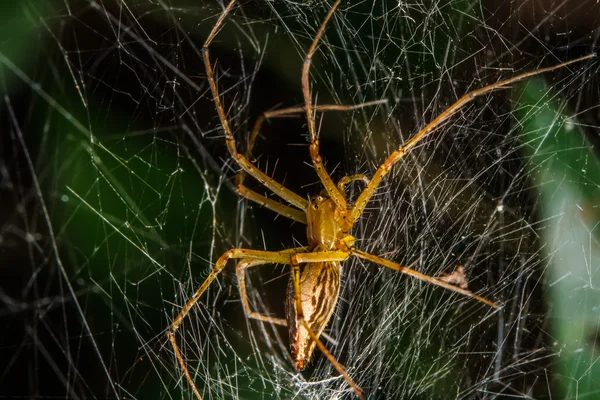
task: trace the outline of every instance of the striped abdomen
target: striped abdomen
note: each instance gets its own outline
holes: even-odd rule
[[[333,313],[339,296],[340,282],[340,262],[324,262],[322,263],[311,263],[305,264],[300,276],[300,283],[302,307],[304,317],[312,331],[318,338],[328,323]],[[310,360],[316,345],[297,316],[295,292],[293,282],[293,277],[291,275],[288,286],[286,304],[287,325],[289,330],[292,356],[297,370],[302,370]]]

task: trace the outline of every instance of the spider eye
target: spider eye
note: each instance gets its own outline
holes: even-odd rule
[[[313,204],[313,207],[316,211],[318,208],[318,204]]]

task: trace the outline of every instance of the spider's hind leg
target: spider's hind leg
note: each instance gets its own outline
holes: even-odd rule
[[[202,397],[187,367],[185,360],[177,342],[175,335],[177,331],[190,311],[198,301],[214,280],[222,271],[226,265],[229,259],[241,259],[257,261],[264,263],[290,264],[290,255],[295,253],[296,249],[289,249],[276,252],[236,248],[226,252],[218,259],[210,273],[193,295],[182,308],[177,317],[173,320],[168,329],[167,334],[169,340],[172,346],[181,369],[188,381],[197,399],[202,400]]]
[[[283,326],[287,326],[287,323],[285,319],[271,317],[254,311],[252,311],[248,297],[247,292],[245,276],[245,270],[248,268],[265,264],[269,262],[264,260],[256,259],[241,259],[236,266],[236,272],[239,288],[240,296],[246,317],[263,321]],[[294,248],[281,251],[281,253],[291,256],[294,254],[305,251],[304,246],[299,248]]]
[[[422,273],[413,269],[409,266],[404,266],[402,265],[372,254],[353,248],[351,251],[352,254],[360,258],[365,259],[415,278],[444,288],[464,295],[495,308],[501,308],[498,304],[488,299],[474,293],[460,286],[457,286],[452,283],[454,277],[453,275],[446,277],[433,277]],[[460,280],[458,284],[462,283]]]

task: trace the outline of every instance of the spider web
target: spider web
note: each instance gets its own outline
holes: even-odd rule
[[[219,1],[113,2],[80,1],[42,2],[27,0],[0,8],[6,16],[0,48],[1,115],[0,200],[1,329],[0,396],[15,398],[194,398],[165,335],[167,327],[222,253],[233,246],[274,250],[306,244],[305,227],[240,199],[231,183],[237,168],[228,155],[202,64],[201,47],[224,6]],[[597,205],[600,170],[595,148],[599,124],[597,62],[592,59],[476,99],[408,154],[385,179],[354,230],[358,248],[416,268],[433,276],[464,266],[471,290],[504,305],[499,310],[364,261],[344,262],[340,301],[327,330],[326,345],[370,398],[522,398],[591,397],[599,390],[598,331]],[[386,156],[464,93],[522,72],[593,53],[598,41],[598,6],[595,2],[386,1],[344,1],[324,34],[311,69],[312,93],[318,104],[353,104],[387,98],[387,104],[318,116],[321,151],[334,180],[356,172],[370,176]],[[319,351],[304,373],[293,371],[286,329],[244,318],[232,261],[188,316],[177,335],[194,381],[206,399],[355,398],[349,386]],[[241,150],[256,118],[265,110],[303,104],[300,79],[303,56],[331,3],[316,1],[242,1],[233,11],[210,49],[221,94]],[[309,162],[306,121],[302,115],[266,122],[252,154],[257,166],[302,196],[322,189]],[[253,309],[282,318],[289,267],[266,265],[248,270],[249,295]],[[348,188],[352,200],[364,186],[359,181]],[[249,177],[247,185],[264,194],[268,193]]]

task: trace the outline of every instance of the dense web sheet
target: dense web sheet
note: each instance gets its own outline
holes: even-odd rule
[[[0,85],[3,95],[0,110],[0,398],[194,398],[165,335],[167,327],[222,253],[233,246],[274,250],[306,244],[305,227],[240,199],[231,181],[239,167],[229,158],[202,64],[201,47],[224,6],[220,1],[24,1],[0,10],[6,17],[0,44]],[[501,311],[369,263],[353,260],[344,263],[341,296],[325,343],[370,398],[538,398],[589,397],[600,391],[597,238],[600,167],[597,157],[599,114],[598,60],[593,59],[526,81],[475,100],[414,149],[385,179],[353,232],[358,248],[416,268],[430,275],[448,273],[463,265],[472,291],[503,304]],[[592,1],[368,1],[343,1],[325,33],[314,60],[311,79],[315,103],[353,104],[387,98],[387,104],[346,112],[328,112],[317,119],[324,160],[334,179],[359,172],[370,176],[389,153],[466,92],[528,70],[552,65],[596,51],[600,8]],[[350,387],[318,350],[306,372],[294,372],[286,329],[244,318],[232,261],[178,330],[178,340],[198,388],[206,399],[293,399],[354,398]],[[300,80],[303,56],[331,3],[327,1],[240,1],[210,49],[222,98],[242,152],[255,119],[266,110],[303,104]],[[322,190],[309,160],[306,121],[302,115],[266,122],[251,157],[262,170],[302,196]],[[282,318],[289,266],[267,265],[248,270],[250,302],[256,310]],[[364,185],[358,181],[349,187],[351,200]],[[274,198],[249,177],[247,185]]]

